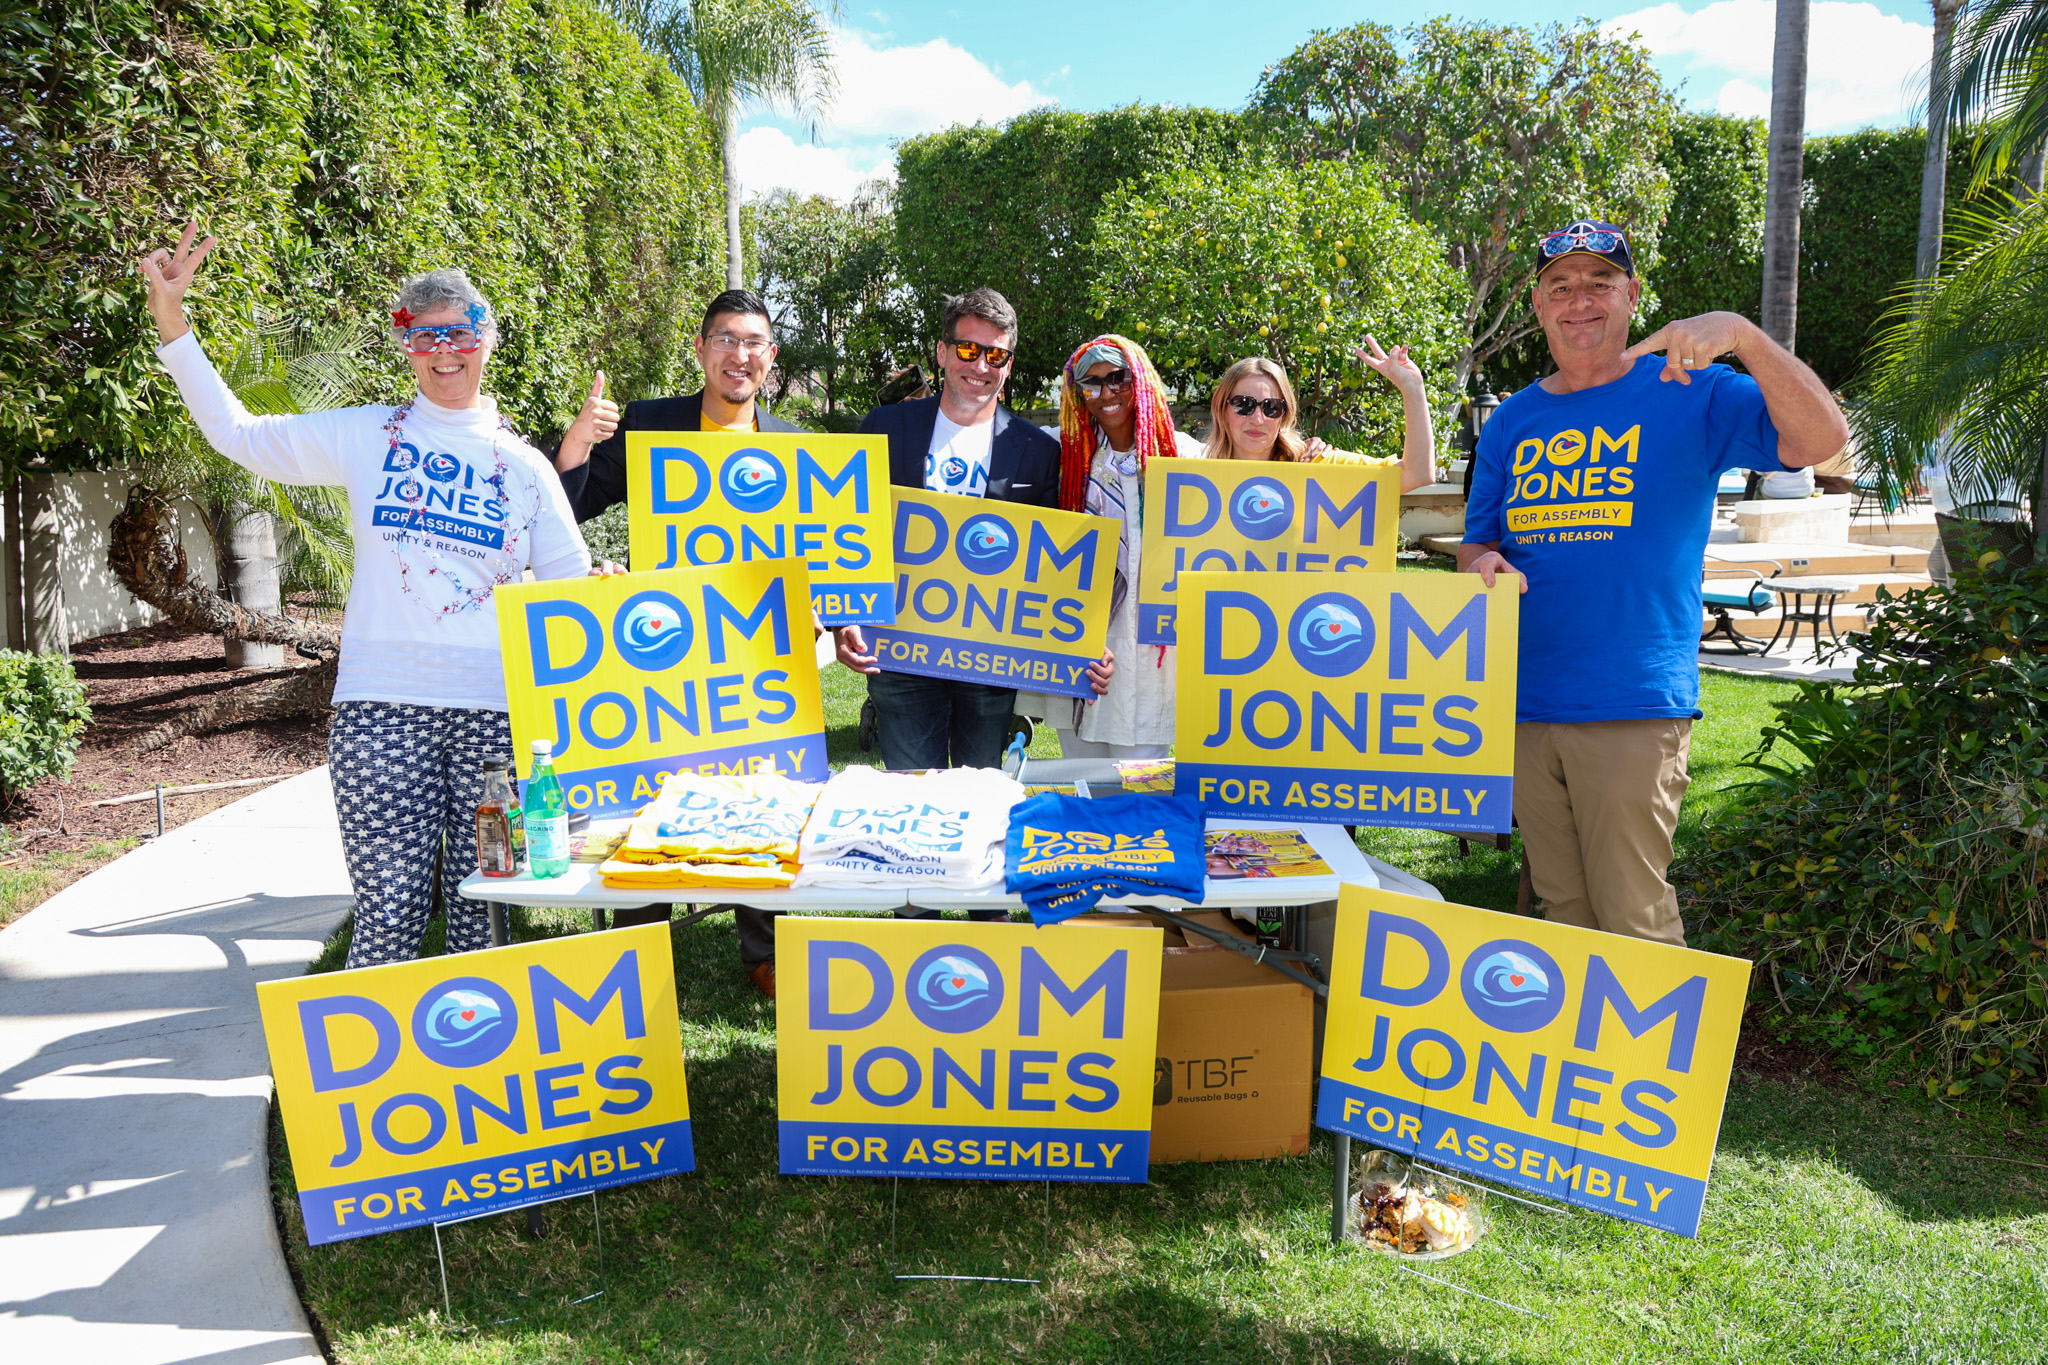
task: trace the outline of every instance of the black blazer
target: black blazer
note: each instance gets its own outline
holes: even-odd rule
[[[1060,441],[998,404],[995,416],[986,497],[1055,508],[1059,506]],[[895,486],[925,489],[925,467],[941,399],[933,397],[883,406],[870,411],[859,426],[860,433],[886,435],[890,443],[891,482]]]
[[[698,432],[702,417],[702,391],[691,395],[628,402],[614,435],[593,446],[588,460],[577,468],[557,472],[579,522],[588,521],[627,499],[625,436],[630,431]],[[777,418],[756,402],[757,429],[764,432],[796,432],[803,429]]]

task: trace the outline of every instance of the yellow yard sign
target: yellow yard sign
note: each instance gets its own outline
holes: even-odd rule
[[[898,576],[894,623],[870,631],[872,647],[881,669],[1084,698],[1093,696],[1084,669],[1101,656],[1105,645],[1121,527],[1114,519],[1020,504],[897,488],[893,549]]]
[[[1519,600],[1511,578],[1489,591],[1476,575],[1358,574],[1342,578],[1296,573],[1264,575],[1201,573],[1182,577],[1175,794],[1203,798],[1210,815],[1496,832],[1511,826]]]
[[[552,740],[557,773],[572,808],[598,815],[635,811],[655,797],[668,774],[683,769],[714,775],[773,770],[802,781],[823,781],[828,775],[807,581],[801,561],[781,560],[518,584],[497,588],[495,598],[515,749],[523,758],[533,738]]]
[[[635,569],[694,567],[790,558],[802,560],[808,570],[812,602],[826,626],[891,620],[890,493],[887,437],[798,433],[634,431],[626,434],[629,550]]]
[[[1171,459],[1150,462],[1146,472],[1138,636],[1140,643],[1177,644],[1181,576],[1197,572],[1391,572],[1395,567],[1401,478],[1399,467]]]
[[[258,984],[259,1006],[309,1240],[317,1244],[457,1219],[695,1169],[668,928],[652,926]]]
[[[780,1171],[787,1174],[1139,1182],[1147,1179],[1161,957],[1160,930],[1069,924],[1041,930],[1024,924],[784,918],[776,920]]]
[[[1540,920],[1347,885],[1338,908],[1317,1125],[1539,1195],[1686,1236],[1697,1235],[1752,965],[1737,959]]]

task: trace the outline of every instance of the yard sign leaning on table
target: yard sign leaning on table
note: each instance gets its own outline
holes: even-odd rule
[[[1401,471],[1396,467],[1275,462],[1157,461],[1146,470],[1138,642],[1176,645],[1181,575],[1193,572],[1392,572],[1396,563]]]
[[[1751,968],[1737,959],[1550,922],[1346,885],[1336,926],[1318,1126],[1579,1207],[1690,1237],[1698,1230]]]
[[[776,920],[779,1168],[783,1174],[1138,1182],[1147,1179],[1162,937],[1159,929],[1067,925],[1043,931],[1023,924],[783,918]]]
[[[309,1242],[318,1244],[447,1221],[693,1170],[694,1158],[668,931],[659,925],[258,984],[259,1003]]]
[[[683,769],[712,774],[741,774],[769,768],[797,780],[822,781],[828,776],[807,582],[802,561],[782,560],[510,585],[495,593],[514,744],[523,761],[533,739],[552,740],[556,770],[571,807],[597,815],[633,812],[654,799],[668,774]]]
[[[793,557],[806,562],[812,603],[826,626],[883,622],[892,619],[890,535],[891,513],[887,441],[879,436],[733,432],[627,432],[628,538],[635,569],[695,567]]]
[[[1519,598],[1511,578],[1489,591],[1476,575],[1371,573],[1348,575],[1199,573],[1182,576],[1175,793],[1204,799],[1209,814],[1483,832],[1505,832],[1511,824]]]
[[[1094,696],[1084,672],[1104,651],[1118,551],[1120,523],[1105,517],[898,488],[895,492],[894,559],[898,574],[894,623],[872,631],[874,656],[883,670],[1085,698]]]

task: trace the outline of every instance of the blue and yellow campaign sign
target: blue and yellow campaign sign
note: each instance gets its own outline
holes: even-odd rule
[[[1511,827],[1519,599],[1512,578],[1489,591],[1475,574],[1358,574],[1339,580],[1312,574],[1272,574],[1252,581],[1240,574],[1200,573],[1182,577],[1175,794],[1203,798],[1210,814],[1501,833]]]
[[[1147,1179],[1162,937],[1157,929],[1069,924],[1042,931],[1022,924],[785,918],[776,920],[779,1169],[785,1174],[1135,1182]]]
[[[570,806],[597,815],[632,812],[654,799],[668,774],[684,769],[717,776],[773,769],[796,780],[823,781],[828,775],[807,582],[801,561],[783,560],[516,584],[496,589],[495,600],[515,750],[524,758],[533,739],[552,740],[555,766]]]
[[[695,1169],[667,926],[650,926],[258,984],[260,1010],[309,1241],[315,1245],[478,1215]]]
[[[1752,964],[1737,959],[1545,921],[1348,885],[1342,891],[1335,933],[1317,1125],[1568,1204],[1690,1237],[1697,1234]]]
[[[899,488],[895,491],[894,560],[898,573],[894,622],[869,633],[878,666],[885,670],[1086,698],[1094,696],[1084,672],[1104,651],[1121,527],[1114,519],[1013,503]]]
[[[695,567],[788,558],[803,560],[808,570],[812,604],[827,626],[892,620],[889,473],[887,437],[798,433],[633,431],[626,434],[629,551],[635,569]]]
[[[1158,459],[1146,468],[1138,634],[1139,643],[1176,645],[1181,577],[1194,572],[1391,572],[1395,567],[1401,478],[1399,466],[1382,466]]]

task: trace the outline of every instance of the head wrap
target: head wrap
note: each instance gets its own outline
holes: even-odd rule
[[[1169,458],[1176,455],[1175,430],[1164,387],[1148,355],[1137,343],[1116,334],[1105,334],[1082,344],[1071,356],[1062,373],[1060,506],[1069,511],[1085,510],[1094,455],[1102,435],[1079,388],[1078,379],[1094,364],[1105,361],[1130,369],[1133,379],[1130,399],[1134,412],[1134,442],[1141,484],[1146,460],[1153,457]]]

